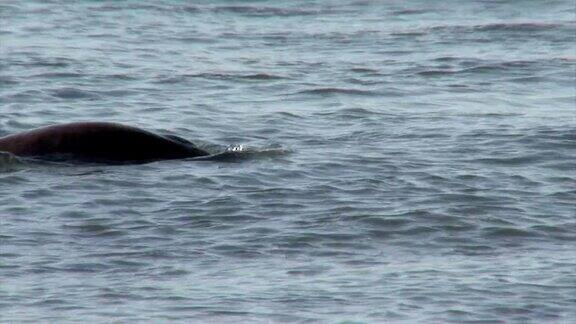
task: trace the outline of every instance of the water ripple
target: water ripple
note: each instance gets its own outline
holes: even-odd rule
[[[362,90],[358,89],[340,88],[318,88],[316,89],[304,90],[297,93],[300,94],[325,95],[334,95],[341,94],[345,95],[364,96],[374,96],[378,94],[374,91]]]
[[[90,322],[400,322],[574,322],[574,255],[576,200],[574,102],[573,4],[566,0],[549,2],[459,1],[451,3],[374,1],[278,3],[270,1],[175,2],[171,1],[30,1],[4,0],[0,6],[2,49],[0,85],[0,132],[2,136],[54,123],[83,120],[116,121],[186,138],[215,154],[209,158],[163,161],[142,165],[75,165],[43,162],[0,153],[0,306],[4,322],[70,322],[73,317]]]

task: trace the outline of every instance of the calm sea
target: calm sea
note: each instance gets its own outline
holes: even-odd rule
[[[114,166],[49,164],[0,154],[0,323],[576,323],[576,6],[573,0],[529,0],[365,1],[361,0],[267,1],[80,1],[0,0],[0,136],[50,124],[77,121],[114,121],[184,137],[215,153],[235,149],[235,158],[228,161],[164,161],[143,165]]]

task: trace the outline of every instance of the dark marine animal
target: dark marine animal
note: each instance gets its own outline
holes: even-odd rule
[[[104,122],[77,122],[43,127],[20,133],[10,135],[0,138],[0,151],[5,151],[17,156],[56,161],[88,162],[112,164],[139,164],[162,160],[180,159],[207,156],[209,153],[197,147],[192,143],[182,138],[171,135],[162,135],[138,128],[121,124]]]

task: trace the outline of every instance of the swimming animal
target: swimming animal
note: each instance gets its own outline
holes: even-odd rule
[[[20,133],[10,135],[0,138],[0,150],[24,157],[32,157],[46,160],[59,161],[88,162],[114,164],[138,164],[161,160],[180,159],[207,156],[209,153],[197,147],[192,143],[175,135],[160,135],[143,129],[115,123],[101,122],[77,122],[43,127]]]

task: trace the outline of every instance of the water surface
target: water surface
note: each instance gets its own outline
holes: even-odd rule
[[[572,1],[346,1],[55,1],[6,1],[0,3],[0,136],[49,124],[85,120],[115,121],[184,137],[215,153],[234,147],[239,157],[230,161],[164,161],[138,166],[73,166],[24,160],[5,154],[0,155],[0,322],[122,322],[311,323],[451,323],[568,323],[576,321],[576,44],[575,8]]]

